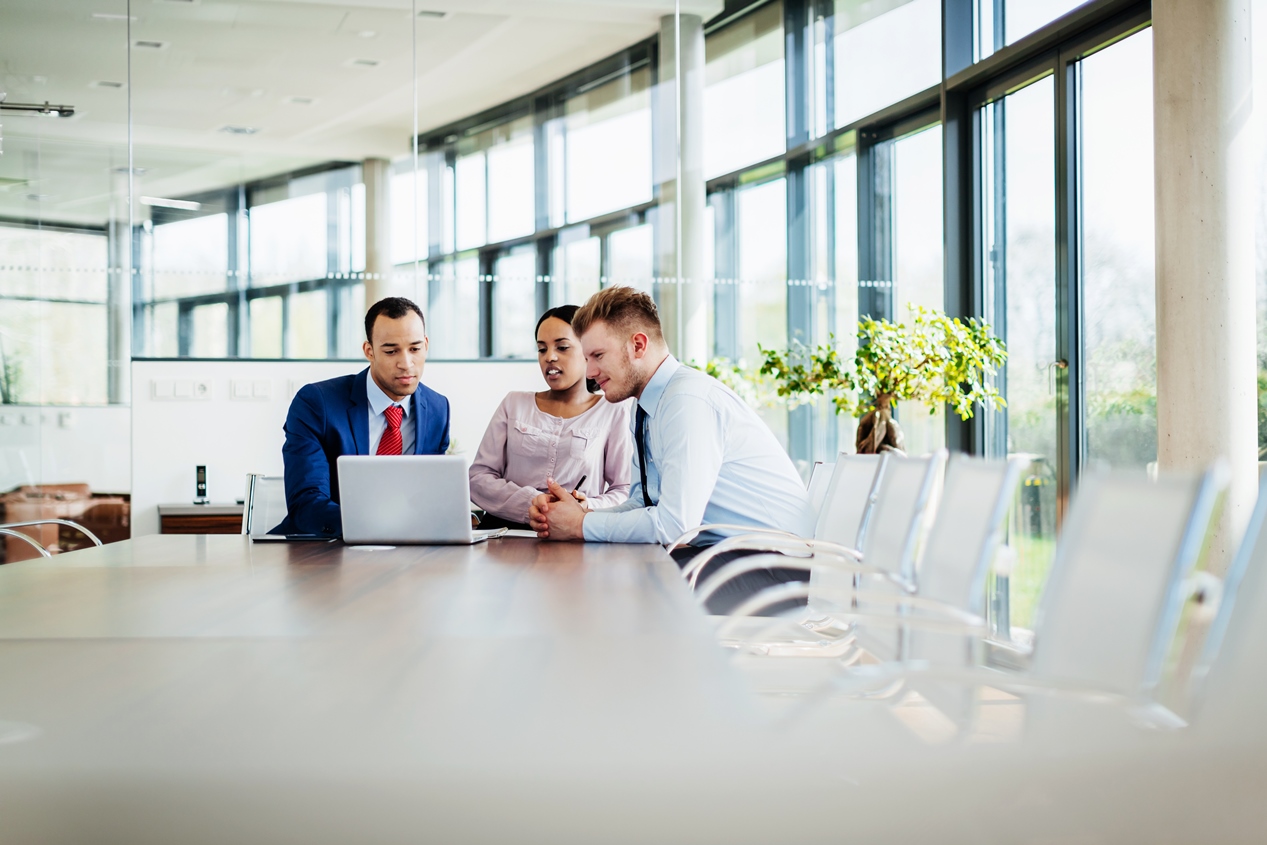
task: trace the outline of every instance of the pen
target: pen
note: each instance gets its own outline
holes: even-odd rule
[[[579,481],[575,484],[572,492],[575,493],[583,485],[586,480],[588,476],[584,474]]]

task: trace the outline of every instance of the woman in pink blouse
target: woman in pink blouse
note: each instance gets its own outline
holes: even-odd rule
[[[586,362],[570,323],[579,306],[567,305],[548,310],[538,322],[536,332],[540,367],[549,389],[541,392],[518,391],[509,393],[495,412],[469,470],[471,499],[488,514],[479,527],[507,527],[527,529],[528,513],[533,497],[546,490],[546,478],[552,478],[568,489],[590,510],[617,505],[627,499],[630,487],[633,443],[630,432],[631,401],[613,404],[592,392],[596,387],[585,379]]]

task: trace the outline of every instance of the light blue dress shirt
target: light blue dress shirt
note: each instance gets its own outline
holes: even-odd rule
[[[815,525],[806,488],[791,461],[767,425],[733,391],[705,373],[683,365],[669,355],[644,388],[638,404],[647,414],[646,446],[648,454],[647,482],[654,505],[645,508],[636,448],[628,501],[618,506],[589,513],[584,519],[583,530],[586,541],[649,543],[669,543],[699,525],[725,523],[778,529],[810,537]],[[694,542],[702,544],[718,540],[714,533]]]
[[[385,410],[393,404],[399,404],[403,411],[403,415],[401,423],[402,455],[412,455],[415,451],[415,443],[414,422],[410,414],[413,403],[413,396],[400,403],[394,403],[377,384],[372,375],[368,374],[366,380],[367,387],[369,436],[370,441],[368,454],[375,455],[383,433],[386,428]]]

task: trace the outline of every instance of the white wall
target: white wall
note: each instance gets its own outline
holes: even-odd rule
[[[304,384],[358,371],[364,367],[353,362],[158,361],[132,362],[132,536],[158,533],[158,504],[193,502],[196,465],[207,465],[209,498],[216,503],[233,502],[243,496],[246,473],[282,474],[283,425],[292,396]],[[489,419],[507,391],[541,389],[543,384],[536,362],[428,362],[422,381],[429,387],[448,397],[451,408],[451,439],[468,460],[473,456]]]
[[[130,461],[127,449],[131,412],[127,406],[0,406],[0,493],[27,484],[88,483],[94,492],[125,493],[130,490]]]

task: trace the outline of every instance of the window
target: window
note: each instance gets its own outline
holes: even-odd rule
[[[941,79],[941,0],[889,0],[885,2],[870,0],[836,0],[834,53],[835,73],[835,114],[837,126],[843,126],[939,83]]]
[[[1145,30],[1082,60],[1080,76],[1081,114],[1081,226],[1087,459],[1092,464],[1142,468],[1157,459],[1156,382],[1152,112],[1152,32]]]
[[[38,228],[0,226],[0,403],[45,404],[103,404],[107,402],[107,240],[104,234],[68,232]]]
[[[488,184],[488,241],[499,242],[531,235],[535,229],[534,152],[530,117],[516,122],[505,131],[513,133],[513,137],[491,147],[487,152]]]
[[[228,335],[228,305],[224,303],[214,303],[193,307],[190,311],[190,322],[192,330],[192,340],[189,355],[196,358],[224,358],[229,356]]]
[[[597,236],[589,236],[587,226],[577,229],[565,230],[559,234],[559,243],[554,252],[554,282],[551,288],[551,307],[566,304],[580,305],[600,289],[601,265],[601,242]]]
[[[428,213],[428,172],[420,167],[416,176],[410,158],[407,169],[393,173],[390,182],[390,197],[392,221],[392,264],[397,265],[411,263],[416,259],[426,261],[429,246]]]
[[[977,54],[979,59],[987,57],[1005,45],[1013,43],[1083,4],[1086,0],[987,0],[978,0],[978,16]]]
[[[614,231],[608,236],[609,283],[631,286],[650,293],[652,289],[654,254],[654,233],[651,224],[645,223],[640,225]]]
[[[1055,550],[1058,449],[1058,413],[1056,395],[1057,342],[1054,90],[1054,78],[1049,76],[984,107],[979,115],[982,144],[983,245],[987,319],[1008,345],[1008,359],[997,384],[1008,404],[1004,411],[987,413],[988,452],[995,457],[1023,455],[1031,459],[1014,502],[1008,541],[1018,558],[1008,579],[999,578],[998,589],[1009,597],[1009,626],[1032,629],[1035,607]]]
[[[291,346],[288,357],[297,358],[326,358],[328,354],[328,296],[326,290],[314,290],[309,292],[294,294],[289,297],[289,330]]]
[[[328,235],[327,196],[322,192],[285,199],[256,206],[250,209],[250,253],[251,285],[258,286],[321,278],[327,275],[327,241]]]
[[[704,164],[706,179],[782,154],[786,147],[783,30],[783,4],[776,2],[767,4],[707,38],[703,124],[704,136]]]
[[[493,355],[500,358],[519,357],[533,357],[537,354],[533,331],[537,317],[535,269],[536,263],[536,247],[529,245],[514,249],[498,259],[492,288],[493,304]]]
[[[787,210],[786,181],[780,178],[738,190],[735,197],[737,258],[740,279],[737,291],[737,344],[740,363],[747,367],[758,367],[762,356],[757,346],[784,347],[787,342]],[[786,446],[787,430],[786,411],[780,407],[760,409],[762,417]]]
[[[456,249],[462,250],[480,246],[487,242],[486,224],[487,176],[485,155],[482,151],[458,157],[455,168],[456,190]]]
[[[643,67],[568,100],[566,108],[565,145],[566,218],[568,222],[578,222],[610,212],[648,202],[652,199],[652,125],[649,69]]]
[[[251,356],[257,358],[283,358],[283,300],[279,295],[252,299],[249,304],[249,309],[251,348]]]
[[[942,133],[938,125],[893,142],[892,166],[894,322],[909,321],[909,306],[921,306],[942,311],[944,305],[942,162]],[[909,453],[920,454],[942,447],[945,441],[945,410],[908,403],[898,410]]]
[[[480,357],[480,329],[479,262],[477,254],[469,254],[454,260],[450,259],[437,265],[429,282],[429,302],[426,322],[430,341],[429,356],[438,359],[476,359]]]
[[[218,213],[154,225],[152,238],[153,258],[152,298],[162,299],[224,291],[228,284],[228,251],[229,223],[227,213]]]

